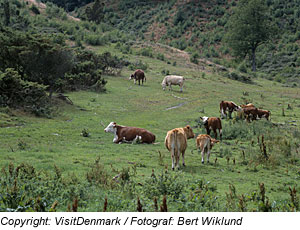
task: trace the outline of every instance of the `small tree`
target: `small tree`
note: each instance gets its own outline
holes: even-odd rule
[[[256,71],[256,51],[257,47],[264,43],[268,41],[275,35],[276,29],[275,25],[272,22],[269,17],[267,5],[266,5],[264,0],[241,0],[235,10],[233,14],[230,18],[228,24],[228,31],[225,37],[225,40],[232,49],[234,55],[240,57],[245,58],[248,54],[251,58],[252,64],[252,71]]]

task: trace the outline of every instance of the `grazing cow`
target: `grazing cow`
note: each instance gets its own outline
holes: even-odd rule
[[[267,110],[257,109],[257,116],[260,118],[265,117],[268,121],[269,119],[270,113],[271,112]]]
[[[222,119],[226,117],[227,117],[227,115],[226,111],[228,110],[229,114],[229,118],[232,119],[231,115],[233,111],[240,111],[241,109],[241,107],[236,105],[234,102],[230,101],[221,101],[220,103],[220,107],[221,117]]]
[[[253,120],[252,121],[257,119],[258,115],[258,109],[255,107],[247,107],[243,108],[243,113],[246,118],[247,121]]]
[[[209,163],[210,151],[215,143],[218,143],[219,141],[215,139],[210,137],[209,135],[205,134],[200,134],[196,139],[196,144],[198,151],[201,151],[202,159],[202,165],[204,162],[204,157],[205,151],[207,154],[207,163]]]
[[[245,105],[241,104],[243,105],[240,105],[241,108],[245,108],[254,107],[255,108],[254,104],[250,103],[249,103]]]
[[[172,164],[173,171],[175,166],[179,168],[179,162],[180,154],[182,154],[183,166],[185,166],[184,157],[185,151],[187,147],[187,139],[194,138],[195,134],[193,132],[192,128],[188,125],[183,128],[176,128],[171,130],[167,132],[167,134],[165,138],[165,145],[167,149],[171,152]]]
[[[210,135],[211,129],[213,130],[216,140],[217,138],[217,129],[219,130],[220,140],[222,140],[222,128],[221,119],[217,117],[200,117],[203,121],[203,123],[206,129],[208,135]]]
[[[138,69],[132,74],[131,75],[129,79],[129,80],[134,79],[134,84],[136,84],[137,79],[139,84],[140,86],[140,82],[141,80],[143,85],[144,80],[146,83],[146,78],[144,72],[142,70]]]
[[[155,139],[155,135],[145,129],[133,127],[129,127],[117,125],[115,122],[111,122],[104,130],[105,132],[109,132],[114,134],[114,138],[112,142],[121,144],[122,142],[126,142],[139,141],[143,143],[154,143]]]
[[[180,76],[172,75],[168,75],[163,79],[162,84],[163,90],[165,90],[166,86],[169,86],[169,90],[173,90],[172,89],[171,85],[178,85],[180,86],[180,90],[182,93],[183,87],[184,81],[185,81],[184,77]]]

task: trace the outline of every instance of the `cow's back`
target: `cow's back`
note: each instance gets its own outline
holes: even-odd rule
[[[211,117],[209,118],[207,123],[208,127],[211,127],[217,129],[222,129],[222,126],[220,118],[216,117]]]
[[[173,129],[169,131],[168,130],[165,140],[165,145],[168,150],[171,151],[172,147],[174,147],[175,144],[177,144],[177,146],[180,146],[180,149],[177,150],[182,151],[186,149],[187,147],[187,139],[184,133],[184,132],[183,128],[175,128],[177,129]]]
[[[139,69],[137,69],[134,73],[136,79],[141,79],[145,78],[145,76],[144,71],[143,71]]]

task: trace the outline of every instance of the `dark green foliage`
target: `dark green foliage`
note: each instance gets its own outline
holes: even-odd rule
[[[0,106],[7,106],[15,108],[23,108],[27,111],[34,113],[39,116],[49,115],[50,111],[47,105],[49,101],[45,91],[46,87],[37,83],[23,80],[22,79],[18,72],[13,69],[7,69],[3,72],[0,71]]]
[[[64,77],[65,83],[62,87],[62,89],[67,90],[74,90],[85,89],[90,88],[94,86],[97,92],[105,91],[105,87],[106,81],[101,78],[101,70],[104,71],[106,67],[111,62],[105,62],[102,60],[102,56],[94,54],[93,52],[82,50],[78,50],[75,54],[74,65],[70,72],[66,73]]]
[[[100,0],[96,0],[92,6],[93,7],[90,7],[88,6],[85,11],[85,12],[87,19],[87,20],[92,21],[98,24],[100,23],[104,16],[103,11],[104,7],[104,3],[101,3]]]
[[[226,35],[226,41],[233,50],[235,56],[244,57],[248,55],[251,57],[252,65],[252,70],[256,71],[256,54],[257,47],[269,40],[273,37],[276,31],[276,28],[270,19],[268,15],[268,9],[264,1],[265,0],[255,0],[247,1],[241,0],[238,5],[230,19],[228,25],[228,31]]]
[[[51,2],[59,6],[64,8],[67,11],[72,11],[76,8],[82,7],[83,6],[93,1],[94,0],[63,0],[65,1],[57,0],[42,0],[42,2]]]

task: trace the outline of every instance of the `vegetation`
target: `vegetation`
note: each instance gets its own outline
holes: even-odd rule
[[[81,18],[73,18],[67,12],[90,1],[59,1],[61,8],[47,0],[46,8],[24,2],[0,0],[1,5],[0,12],[0,145],[0,211],[299,211],[299,125],[300,100],[297,87],[299,74],[298,24],[294,22],[299,18],[296,1],[266,1],[271,19],[283,31],[275,40],[259,45],[256,50],[257,73],[253,73],[248,59],[236,61],[230,57],[232,50],[222,40],[230,16],[240,4],[236,1],[190,1],[184,5],[181,1],[101,1],[78,8],[71,14]],[[238,104],[253,103],[259,108],[271,110],[271,121],[259,120],[248,123],[235,114],[232,120],[222,120],[224,140],[212,148],[211,163],[202,165],[193,140],[189,140],[185,158],[186,166],[177,171],[171,171],[170,154],[164,146],[164,138],[168,130],[190,124],[196,134],[206,133],[199,116],[219,116],[219,104],[221,100],[232,100]],[[117,145],[112,142],[113,135],[103,132],[103,128],[112,121],[122,125],[146,128],[156,135],[155,145],[131,143]],[[162,91],[161,82],[165,74],[183,75],[186,79],[183,94],[175,85],[172,91]],[[135,85],[127,79],[137,67],[145,71],[147,82],[142,86]],[[98,18],[89,17],[98,10],[104,14]],[[288,89],[284,86],[294,86]]]
[[[261,44],[265,43],[271,39],[277,28],[274,26],[269,18],[267,10],[268,10],[267,5],[261,0],[244,1],[240,1],[233,14],[229,20],[228,25],[229,30],[227,33],[227,40],[235,55],[241,57],[245,58],[248,54],[251,58],[252,62],[252,71],[256,72],[256,50]]]

